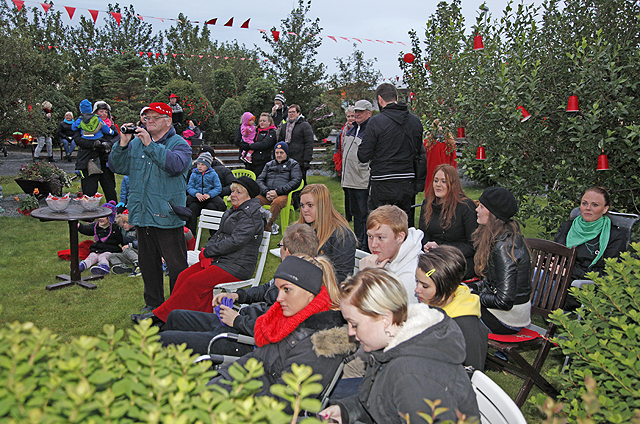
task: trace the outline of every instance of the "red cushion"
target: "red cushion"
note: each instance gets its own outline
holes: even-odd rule
[[[542,336],[535,331],[525,328],[515,334],[509,335],[503,335],[491,333],[488,336],[489,339],[494,341],[508,343],[515,343],[528,341]]]

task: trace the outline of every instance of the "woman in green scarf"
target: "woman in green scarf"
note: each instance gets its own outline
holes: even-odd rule
[[[592,271],[601,274],[604,269],[604,259],[618,256],[624,248],[624,235],[618,227],[612,224],[610,219],[607,215],[610,203],[610,195],[604,187],[591,187],[582,196],[580,207],[580,215],[571,221],[563,222],[553,240],[569,247],[577,246],[577,258],[573,273],[573,280],[580,280],[585,279],[585,274]]]

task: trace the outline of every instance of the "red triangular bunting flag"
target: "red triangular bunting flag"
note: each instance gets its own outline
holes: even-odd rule
[[[147,54],[149,58],[151,58],[153,53],[152,52],[148,52]]]
[[[355,40],[361,43],[362,43],[361,39],[356,38],[352,38]]]
[[[138,18],[142,21],[143,21],[143,16],[141,15],[137,15]]]
[[[24,1],[20,0],[13,0],[14,3],[18,10],[18,11],[22,11],[21,10],[24,4]]]
[[[142,57],[144,53],[145,52],[139,52],[140,57]]]
[[[396,42],[399,44],[403,44],[401,45],[406,46],[406,44],[402,42]]]
[[[44,3],[40,3],[43,8],[45,12],[46,14],[51,6],[51,4]]]
[[[173,58],[176,58],[177,54],[172,54]]]
[[[346,37],[342,37],[342,35],[340,38],[345,40],[348,41],[350,40]]]
[[[273,37],[274,37],[274,41],[277,42],[279,39],[280,32],[278,31],[272,31]]]
[[[156,59],[160,57],[161,53],[156,53]]]
[[[258,29],[258,31],[265,33],[268,32],[266,30],[262,29]]]
[[[212,19],[206,22],[206,24],[213,25],[215,25],[217,21],[217,18],[213,18],[215,19]]]
[[[376,40],[376,41],[381,43],[384,44],[385,44],[384,41],[380,40]]]
[[[219,59],[219,56],[215,56],[216,59]]]
[[[250,19],[247,19],[241,26],[240,28],[249,28],[249,23]]]
[[[114,12],[110,12],[115,19],[118,25],[119,26],[121,22],[121,13]]]
[[[332,36],[326,36],[329,38],[336,42],[337,42],[337,41],[336,37]]]
[[[74,13],[76,9],[75,7],[64,6],[67,11],[69,15],[70,21],[73,17]]]
[[[48,49],[51,50],[52,46],[48,46]]]
[[[234,17],[230,18],[228,22],[223,25],[225,26],[232,26],[233,24],[233,18]]]
[[[387,43],[391,44],[395,44],[394,43],[393,41],[387,41]]]
[[[372,40],[372,39],[365,39],[365,41],[375,42]]]
[[[241,59],[243,61],[246,59],[244,57],[239,59]]]
[[[199,58],[202,59],[203,57],[203,55],[199,55]]]
[[[225,60],[228,60],[230,58],[228,57],[224,57]]]
[[[192,54],[190,57],[194,57],[195,55]]]
[[[90,13],[93,19],[95,25],[98,15],[99,11],[97,10],[89,10]]]
[[[286,32],[291,35],[298,36],[298,34],[293,32]]]

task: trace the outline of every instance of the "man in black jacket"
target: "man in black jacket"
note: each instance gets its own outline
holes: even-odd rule
[[[261,192],[258,198],[262,206],[270,205],[270,210],[272,215],[265,227],[265,231],[271,231],[273,235],[278,235],[279,227],[275,222],[281,211],[286,205],[288,200],[288,194],[299,187],[302,180],[302,173],[299,165],[295,160],[288,158],[288,144],[282,141],[276,144],[274,151],[275,159],[267,163],[256,181],[260,188]]]
[[[265,313],[277,300],[278,290],[271,279],[269,283],[245,289],[239,289],[234,293],[221,293],[213,297],[214,305],[220,305],[220,317],[215,313],[209,313],[186,310],[174,310],[169,315],[167,321],[159,335],[163,345],[187,343],[187,348],[193,349],[196,354],[207,354],[210,340],[216,335],[226,332],[253,336],[256,319]],[[317,254],[319,241],[315,232],[308,224],[294,224],[287,227],[280,246],[281,260],[292,254],[303,254],[313,257]],[[226,355],[241,356],[251,351],[254,347],[227,340],[219,340],[212,348],[211,353]],[[221,304],[224,297],[229,297],[237,304],[249,304],[241,309],[239,313]]]
[[[296,104],[291,104],[288,110],[288,120],[280,126],[279,132],[278,141],[285,141],[289,146],[289,158],[293,159],[301,166],[302,176],[306,186],[306,173],[309,168],[312,159],[313,153],[314,134],[311,126],[305,119],[301,112],[300,106]]]
[[[409,217],[409,227],[415,226],[411,219],[413,215],[411,207],[414,199],[414,158],[421,153],[422,143],[423,127],[418,117],[408,111],[407,105],[398,101],[397,89],[392,84],[384,83],[377,88],[376,93],[377,102],[381,108],[381,113],[370,118],[364,137],[357,154],[359,161],[363,163],[370,162],[371,176],[368,206],[370,212],[383,205],[387,204],[396,205],[406,212]]]

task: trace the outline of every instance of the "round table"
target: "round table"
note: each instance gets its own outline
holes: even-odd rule
[[[47,290],[53,290],[76,284],[88,289],[95,289],[97,286],[89,281],[102,278],[104,276],[96,275],[82,277],[79,268],[78,227],[79,220],[87,221],[91,221],[98,218],[111,215],[112,210],[104,207],[99,207],[93,210],[85,210],[79,205],[75,205],[71,204],[68,208],[61,212],[57,212],[47,207],[37,209],[31,212],[31,216],[42,221],[66,221],[69,223],[71,267],[70,275],[62,274],[55,277],[63,281],[45,286]]]

